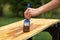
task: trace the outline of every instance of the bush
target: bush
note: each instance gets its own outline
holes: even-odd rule
[[[0,4],[3,4],[3,7],[0,7],[0,15],[3,15],[8,17],[13,17],[14,16],[15,17],[16,16],[16,17],[23,17],[24,18],[23,13],[24,13],[24,11],[27,9],[27,3],[30,2],[32,8],[36,8],[49,2],[49,1],[51,1],[51,0],[0,0]],[[55,18],[55,17],[57,14],[58,18],[60,17],[58,15],[60,14],[60,9],[58,9],[48,12],[46,14],[42,14],[42,15],[36,17],[42,17],[42,18]],[[3,9],[3,12],[2,12],[2,9]],[[2,13],[4,13],[2,14]],[[57,17],[56,18],[57,18]]]
[[[12,11],[11,10],[12,5],[8,4],[5,4],[3,7],[3,15],[7,17],[12,17],[14,15]]]

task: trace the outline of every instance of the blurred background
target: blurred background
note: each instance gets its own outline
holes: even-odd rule
[[[26,6],[28,2],[29,1],[31,3],[31,7],[34,8],[36,8],[45,4],[49,2],[50,1],[52,0],[50,0],[0,0],[0,27],[11,23],[14,22],[24,19],[24,14],[23,16],[25,9],[26,11]],[[60,13],[60,8],[56,8],[58,9],[55,9],[40,15],[33,18],[46,18],[53,19],[51,18],[56,19],[60,19],[60,15],[59,17]],[[51,35],[47,32],[42,32],[38,34],[33,37],[33,40],[51,40],[52,39]],[[45,38],[45,36],[46,36],[46,37]]]

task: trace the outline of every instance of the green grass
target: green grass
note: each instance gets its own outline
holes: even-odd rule
[[[0,27],[5,25],[10,24],[17,21],[22,20],[22,18],[16,18],[18,17],[12,18],[10,18],[6,17],[8,18],[4,17],[0,17]],[[33,40],[51,40],[52,39],[50,34],[47,32],[42,32],[38,34],[34,36],[33,35]]]
[[[42,32],[38,34],[33,37],[33,40],[52,40],[52,39],[51,35],[47,32]]]
[[[4,25],[5,25],[18,21],[23,19],[21,18],[16,18],[18,17],[12,18],[4,17],[0,17],[0,27]]]

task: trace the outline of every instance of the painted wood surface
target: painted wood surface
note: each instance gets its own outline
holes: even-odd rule
[[[24,20],[19,21],[11,24],[0,27],[0,40],[25,40],[39,33],[40,32],[41,32],[49,27],[54,24],[55,24],[60,21],[59,19],[40,19],[36,18],[36,19],[33,18],[29,21],[31,21],[30,24],[30,32],[24,33],[23,30],[23,24]]]

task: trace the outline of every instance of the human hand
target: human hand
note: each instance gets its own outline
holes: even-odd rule
[[[35,16],[39,15],[39,10],[37,9],[32,8],[28,8],[24,13],[24,15],[26,19],[30,19],[32,17],[30,16]]]

